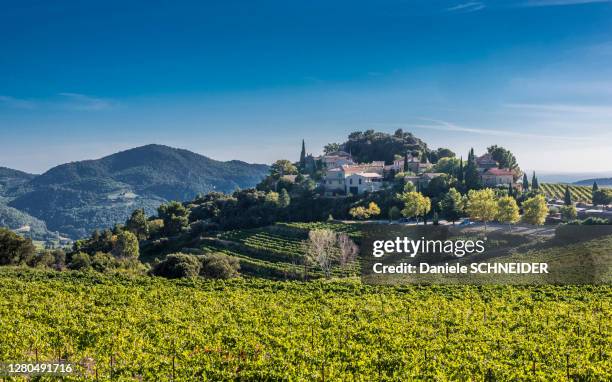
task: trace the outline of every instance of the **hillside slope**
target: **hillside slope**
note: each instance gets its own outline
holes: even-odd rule
[[[599,186],[606,187],[612,187],[612,178],[596,178],[594,179],[588,179],[575,182],[572,184],[579,185],[588,186],[592,186],[595,181]]]
[[[15,189],[20,187],[34,179],[37,176],[35,175],[16,170],[4,167],[0,167],[0,196],[6,196],[15,191]]]
[[[82,237],[97,228],[105,228],[125,220],[135,208],[144,208],[150,214],[162,203],[168,200],[188,200],[199,194],[213,191],[230,192],[239,187],[244,188],[252,187],[267,174],[268,166],[235,161],[222,162],[185,150],[159,145],[147,145],[114,154],[100,159],[69,163],[54,168],[13,189],[9,205],[44,221],[51,230],[67,234],[74,238]]]

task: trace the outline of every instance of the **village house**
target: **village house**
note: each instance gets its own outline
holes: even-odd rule
[[[324,167],[328,169],[338,168],[344,165],[351,165],[355,163],[352,158],[351,154],[344,151],[337,151],[321,156],[317,159],[322,161]]]
[[[420,158],[408,154],[407,158],[405,159],[402,157],[398,157],[394,160],[392,164],[384,166],[384,171],[389,172],[393,171],[396,172],[403,172],[404,170],[416,173],[421,173],[425,172],[433,167],[433,164],[428,161],[422,162]],[[407,169],[404,168],[406,163]]]
[[[481,174],[481,180],[483,185],[488,187],[492,187],[500,185],[514,185],[514,174],[511,170],[507,169],[500,169],[496,167],[488,169]]]
[[[422,173],[422,174],[414,176],[408,176],[404,178],[406,182],[409,182],[415,185],[418,189],[422,190],[428,186],[431,180],[442,175],[444,175],[444,173]]]
[[[475,160],[477,166],[478,172],[482,174],[483,173],[492,168],[497,168],[498,166],[498,162],[494,160],[491,154],[489,153],[485,153],[485,154],[479,157]]]
[[[385,166],[383,161],[361,164],[346,164],[336,168],[328,169],[325,174],[323,181],[323,185],[328,196],[351,194],[362,194],[365,192],[375,192],[383,188],[384,170]]]
[[[498,162],[494,160],[491,154],[487,153],[475,159],[482,184],[486,187],[493,187],[503,185],[507,186],[509,185],[518,186],[515,182],[515,173],[511,170],[506,168],[502,169],[498,168]]]

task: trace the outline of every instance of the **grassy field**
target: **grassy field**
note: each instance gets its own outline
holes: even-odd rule
[[[2,361],[64,360],[87,363],[83,376],[64,380],[128,380],[225,381],[235,380],[262,381],[331,381],[482,380],[489,377],[499,380],[566,380],[603,381],[612,379],[612,286],[544,286],[540,287],[480,286],[429,286],[377,287],[361,285],[357,280],[329,282],[279,282],[254,279],[223,281],[184,280],[176,281],[146,277],[127,277],[3,268],[0,273],[0,357]]]

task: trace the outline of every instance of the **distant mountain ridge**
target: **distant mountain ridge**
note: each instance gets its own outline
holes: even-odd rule
[[[612,187],[612,177],[610,178],[598,178],[581,180],[573,183],[573,184],[578,185],[587,186],[591,186],[595,181],[599,186],[606,187]]]
[[[250,164],[236,160],[224,162],[214,160],[187,150],[152,144],[116,153],[97,160],[88,160],[64,164],[53,168],[39,176],[5,170],[6,183],[3,187],[9,206],[44,221],[50,230],[68,234],[74,238],[85,236],[97,228],[105,228],[124,221],[135,208],[143,208],[149,213],[153,213],[160,204],[169,200],[188,200],[200,193],[207,193],[212,191],[231,192],[237,188],[249,188],[257,184],[268,172],[269,166],[260,164]]]
[[[0,196],[4,196],[11,191],[12,188],[18,187],[22,185],[27,183],[36,177],[36,175],[31,174],[16,170],[4,167],[0,167]]]

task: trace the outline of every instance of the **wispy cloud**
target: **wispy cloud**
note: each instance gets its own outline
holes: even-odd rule
[[[536,111],[548,112],[563,113],[598,115],[612,115],[612,106],[601,106],[574,104],[541,104],[519,103],[511,103],[503,105],[508,108]]]
[[[425,118],[420,119],[431,123],[427,124],[393,123],[376,124],[381,125],[405,128],[411,128],[429,130],[447,131],[468,133],[482,135],[501,137],[530,138],[545,139],[551,140],[588,141],[595,139],[595,137],[573,136],[551,135],[527,133],[505,130],[484,129],[461,126],[454,123],[442,120]]]
[[[114,100],[89,96],[84,94],[67,92],[62,92],[53,97],[45,99],[23,99],[5,95],[0,95],[0,106],[16,109],[26,109],[30,110],[37,109],[54,109],[80,111],[97,111],[110,109],[118,105]]]
[[[582,4],[601,3],[608,3],[612,2],[612,0],[529,0],[524,2],[518,3],[517,6],[522,7],[538,7],[559,6],[578,5]]]
[[[36,103],[32,101],[13,97],[9,96],[0,95],[0,104],[7,106],[11,108],[22,109],[32,109],[36,107]]]
[[[83,94],[75,93],[63,92],[58,94],[66,100],[62,103],[63,106],[73,110],[79,110],[88,111],[103,110],[108,109],[113,107],[114,102],[110,100],[88,96]]]
[[[447,12],[455,12],[468,13],[478,11],[483,9],[487,6],[484,3],[480,2],[476,2],[472,1],[474,2],[469,2],[460,4],[447,8],[446,9]]]

